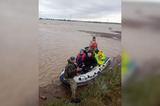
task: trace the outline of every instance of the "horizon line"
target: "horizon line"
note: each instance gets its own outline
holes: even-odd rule
[[[84,22],[89,22],[102,23],[114,23],[121,24],[121,22],[110,22],[98,21],[87,21],[81,20],[71,19],[67,19],[63,18],[65,19],[57,18],[45,18],[39,17],[39,19],[46,19],[51,20],[55,20],[68,21],[77,21],[81,22],[79,21]]]

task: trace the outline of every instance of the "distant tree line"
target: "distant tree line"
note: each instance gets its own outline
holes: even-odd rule
[[[64,19],[60,19],[46,18],[41,18],[40,16],[39,20],[51,20],[60,21],[64,21],[75,22],[79,22],[92,23],[96,23],[109,24],[120,24],[122,23],[111,22],[107,22],[93,21],[84,21],[76,20]]]

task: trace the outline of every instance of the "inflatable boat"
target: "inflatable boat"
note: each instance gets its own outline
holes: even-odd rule
[[[77,83],[78,86],[81,86],[86,84],[93,80],[95,79],[93,78],[95,78],[109,65],[110,61],[111,61],[109,57],[107,57],[107,61],[102,65],[98,65],[92,69],[92,70],[88,72],[83,74],[79,74],[79,76],[75,76],[74,79]],[[60,79],[62,82],[63,83],[68,86],[69,86],[69,83],[65,80],[64,75],[65,69],[63,69],[60,75]]]

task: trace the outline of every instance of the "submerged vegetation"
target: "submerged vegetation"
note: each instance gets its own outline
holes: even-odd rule
[[[104,70],[95,80],[88,84],[88,87],[83,91],[76,95],[81,99],[81,102],[76,104],[74,103],[70,103],[70,99],[60,99],[58,102],[54,103],[46,103],[42,105],[45,106],[107,106],[105,105],[112,106],[120,106],[121,104],[121,66],[117,66],[113,68],[109,70],[109,69]]]

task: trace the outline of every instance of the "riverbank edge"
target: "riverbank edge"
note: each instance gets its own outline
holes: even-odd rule
[[[106,69],[92,82],[87,85],[89,86],[85,88],[85,90],[77,94],[77,95],[81,100],[81,102],[76,104],[72,103],[70,103],[70,99],[69,98],[65,99],[59,99],[59,101],[57,102],[49,103],[45,102],[42,106],[75,106],[91,106],[89,105],[96,106],[115,105],[121,105],[121,65],[117,65],[119,66],[112,67],[112,69]]]

